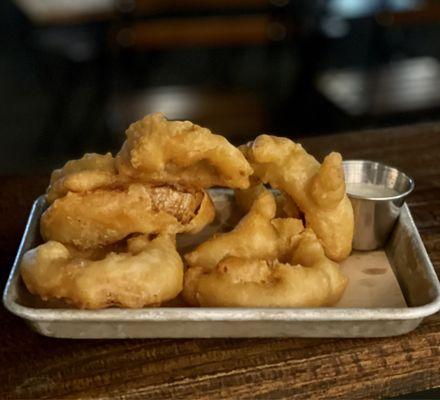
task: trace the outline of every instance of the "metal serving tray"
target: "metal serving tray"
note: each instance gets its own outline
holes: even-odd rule
[[[23,253],[40,243],[39,228],[40,217],[47,205],[42,195],[34,202],[3,296],[3,303],[9,311],[25,320],[31,328],[43,335],[62,338],[142,338],[233,337],[380,337],[404,334],[416,328],[424,318],[440,310],[440,286],[435,272],[410,213],[409,208],[405,205],[385,250],[399,282],[408,307],[396,308],[240,308],[206,308],[172,307],[133,309],[78,310],[69,308],[65,305],[44,303],[28,293],[21,280],[18,267]]]

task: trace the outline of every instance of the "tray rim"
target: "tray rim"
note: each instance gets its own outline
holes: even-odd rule
[[[435,297],[431,302],[421,306],[390,308],[338,308],[330,307],[308,308],[225,308],[179,307],[153,308],[134,309],[114,308],[96,310],[35,308],[23,306],[12,300],[12,290],[19,278],[19,263],[24,253],[29,232],[33,223],[33,216],[37,208],[45,203],[45,195],[41,195],[33,203],[13,265],[10,272],[2,297],[4,307],[12,313],[28,321],[51,322],[91,321],[96,322],[167,322],[242,321],[301,321],[308,322],[331,321],[365,321],[412,320],[421,319],[440,311],[440,284],[433,266],[407,204],[403,204],[402,213],[406,213],[410,223],[414,226],[414,240],[420,245],[420,254],[427,273],[435,292]]]

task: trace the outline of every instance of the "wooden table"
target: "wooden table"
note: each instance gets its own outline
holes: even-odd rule
[[[438,315],[431,317],[414,332],[401,337],[373,339],[288,339],[122,340],[66,340],[46,338],[30,331],[23,322],[8,313],[2,308],[0,312],[0,367],[0,398],[59,398],[70,397],[93,398],[112,398],[122,395],[125,399],[144,398],[279,398],[283,397],[308,399],[365,398],[386,397],[440,386],[440,319]],[[415,178],[416,189],[409,202],[417,224],[434,265],[440,272],[440,125],[427,124],[414,126],[306,139],[302,142],[310,151],[320,157],[331,150],[341,151],[346,158],[363,158],[381,161],[399,167]],[[34,198],[42,192],[47,182],[47,177],[3,177],[0,202],[1,278],[4,284],[18,244],[30,206]]]

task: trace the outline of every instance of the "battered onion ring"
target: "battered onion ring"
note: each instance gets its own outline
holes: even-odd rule
[[[265,259],[269,260],[276,259],[284,260],[288,257],[292,248],[299,239],[299,234],[304,230],[301,220],[290,218],[275,218],[276,204],[273,194],[265,189],[257,198],[250,210],[231,232],[217,235],[203,243],[190,253],[186,254],[184,257],[189,267],[185,274],[184,295],[186,301],[194,305],[198,304],[197,296],[199,276],[215,269],[222,260],[231,256],[246,259]]]
[[[339,262],[349,256],[351,250],[354,226],[353,212],[351,204],[345,193],[345,184],[340,153],[331,153],[324,160],[322,165],[312,156],[305,151],[300,144],[297,144],[286,138],[265,135],[261,135],[252,142],[240,148],[252,165],[255,175],[265,183],[269,183],[274,188],[281,189],[290,196],[304,214],[307,225],[311,227],[321,242],[328,257]]]
[[[161,187],[152,187],[141,184],[131,184],[127,188],[114,190],[98,190],[81,193],[68,192],[65,196],[57,199],[42,215],[40,225],[41,234],[45,241],[54,240],[69,245],[73,245],[81,249],[86,249],[108,245],[121,240],[131,234],[138,233],[146,234],[167,232],[174,234],[180,232],[196,233],[213,220],[215,215],[215,210],[209,195],[203,191],[181,190],[167,186]]]
[[[213,134],[207,129],[194,124],[189,121],[167,121],[163,114],[156,113],[147,116],[141,120],[134,123],[126,130],[127,139],[116,158],[116,163],[119,173],[137,181],[152,183],[160,183],[164,182],[178,184],[191,187],[206,188],[214,186],[224,186],[234,188],[245,188],[249,186],[249,177],[252,173],[252,169],[245,158],[238,149],[231,144],[222,136]]]
[[[276,203],[272,192],[264,190],[257,197],[249,212],[245,215],[232,231],[216,235],[200,245],[193,251],[183,256],[189,266],[202,266],[206,269],[214,268],[222,259],[228,256],[235,256],[243,258],[271,259],[284,254],[291,248],[297,236],[304,228],[301,220],[290,218],[275,218],[276,212]]]
[[[54,170],[51,175],[50,184],[48,188],[46,198],[50,204],[58,198],[62,197],[70,191],[75,192],[84,192],[101,188],[112,188],[122,181],[121,177],[117,176],[117,172],[115,166],[114,159],[110,153],[103,155],[92,153],[84,155],[81,159],[68,161],[62,168]]]
[[[200,306],[217,307],[316,307],[332,305],[340,299],[347,283],[347,279],[341,274],[339,266],[325,256],[323,249],[313,231],[308,227],[300,236],[297,246],[293,248],[291,260],[285,264],[277,260],[263,260],[255,258],[250,259],[235,257],[225,257],[216,268],[207,272],[200,268],[190,268],[185,277],[185,287],[188,279],[193,279],[192,286],[193,293],[189,299]]]
[[[175,249],[174,238],[167,236],[160,236],[151,241],[146,237],[138,237],[127,240],[128,253],[109,253],[102,259],[94,261],[74,255],[62,244],[54,241],[50,241],[26,252],[22,259],[20,266],[20,272],[26,286],[31,293],[37,294],[46,300],[52,298],[63,299],[81,308],[94,309],[116,306],[132,308],[139,308],[149,305],[157,305],[165,301],[176,297],[182,289],[183,279],[183,262]]]

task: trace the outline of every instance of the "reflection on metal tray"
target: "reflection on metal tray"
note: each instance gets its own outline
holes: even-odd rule
[[[3,296],[5,308],[25,320],[35,331],[48,336],[67,338],[115,338],[202,337],[280,337],[284,336],[305,337],[375,337],[400,335],[415,329],[425,317],[435,313],[440,309],[440,286],[436,275],[407,206],[403,207],[399,220],[385,249],[408,306],[395,308],[285,308],[281,309],[259,308],[195,308],[185,307],[177,300],[161,308],[86,310],[71,309],[63,302],[44,302],[28,293],[20,278],[18,268],[23,253],[41,242],[39,234],[39,219],[46,206],[44,197],[39,197],[34,204]],[[211,190],[214,203],[233,195],[229,190]],[[234,221],[234,215],[227,215],[227,220],[220,222],[226,226]],[[181,247],[189,246],[182,237]],[[212,233],[212,227],[205,232],[206,237]]]

